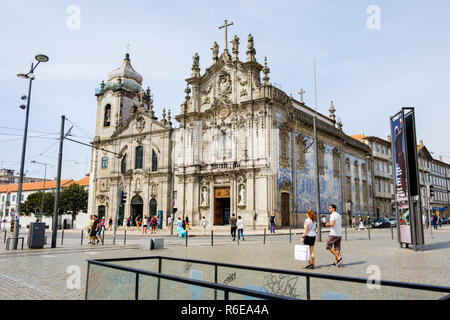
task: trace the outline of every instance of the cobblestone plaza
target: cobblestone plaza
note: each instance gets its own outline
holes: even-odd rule
[[[87,268],[87,260],[96,259],[154,256],[156,255],[189,259],[194,259],[244,265],[302,271],[305,263],[294,259],[294,245],[299,243],[299,234],[293,235],[291,244],[287,234],[288,230],[279,230],[279,234],[267,236],[265,245],[260,231],[248,232],[245,242],[234,242],[224,234],[216,236],[212,247],[209,236],[195,235],[186,247],[184,239],[167,238],[165,249],[148,251],[139,250],[137,244],[93,246],[77,246],[70,244],[54,249],[5,251],[3,246],[0,255],[0,277],[2,284],[0,288],[0,299],[49,300],[61,299],[68,300],[84,300]],[[342,255],[345,260],[340,268],[329,266],[333,261],[331,254],[325,250],[326,232],[322,237],[323,242],[316,242],[316,269],[308,272],[368,278],[373,274],[373,270],[379,270],[380,279],[405,282],[446,286],[450,286],[450,228],[447,226],[433,232],[433,239],[426,230],[426,244],[423,252],[415,252],[410,249],[400,248],[397,240],[391,238],[391,231],[387,229],[371,230],[371,241],[366,231],[349,230],[347,240],[342,239]],[[311,279],[312,299],[387,299],[386,290],[396,299],[439,299],[442,294],[394,288],[369,290],[363,285],[316,279]],[[67,285],[73,266],[79,266],[81,273],[79,289],[69,289]]]

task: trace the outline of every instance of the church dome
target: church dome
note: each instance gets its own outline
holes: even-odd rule
[[[109,73],[108,81],[118,78],[133,80],[139,84],[139,85],[143,85],[142,84],[143,77],[132,68],[130,61],[129,54],[127,53],[123,62],[121,66],[117,69]]]

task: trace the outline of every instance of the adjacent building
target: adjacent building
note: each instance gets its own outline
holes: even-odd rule
[[[366,144],[371,148],[374,168],[373,172],[374,176],[374,185],[373,183],[375,202],[375,213],[376,217],[383,217],[387,216],[391,218],[393,210],[392,206],[394,199],[393,178],[392,163],[391,138],[389,135],[387,140],[374,136],[354,135],[352,137]]]
[[[19,181],[20,177],[14,175],[14,170],[8,169],[0,169],[0,185],[5,184],[14,184],[19,183]],[[26,183],[30,183],[43,181],[44,179],[28,177],[24,176],[23,178],[23,182]]]

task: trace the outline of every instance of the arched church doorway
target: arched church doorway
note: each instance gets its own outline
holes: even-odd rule
[[[143,217],[143,200],[141,196],[137,195],[133,197],[131,201],[131,226],[136,226],[136,218],[139,217],[142,219]]]
[[[230,217],[230,187],[222,187],[220,188],[215,188],[214,193],[214,225],[228,225]]]
[[[281,214],[282,226],[286,226],[289,225],[289,212],[290,208],[289,203],[290,197],[289,193],[281,193],[281,203],[280,212]]]
[[[105,217],[106,207],[104,205],[100,205],[98,208],[98,209],[97,215],[99,220],[100,222],[102,218]]]
[[[149,214],[150,212],[150,217],[152,217],[156,215],[157,215],[157,200],[154,198],[153,197],[150,201],[150,205],[149,206],[150,210]]]

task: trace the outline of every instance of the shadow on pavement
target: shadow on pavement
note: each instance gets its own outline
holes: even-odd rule
[[[436,250],[441,249],[450,248],[450,242],[446,241],[448,242],[440,242],[429,244],[425,244],[424,247],[424,251]]]

